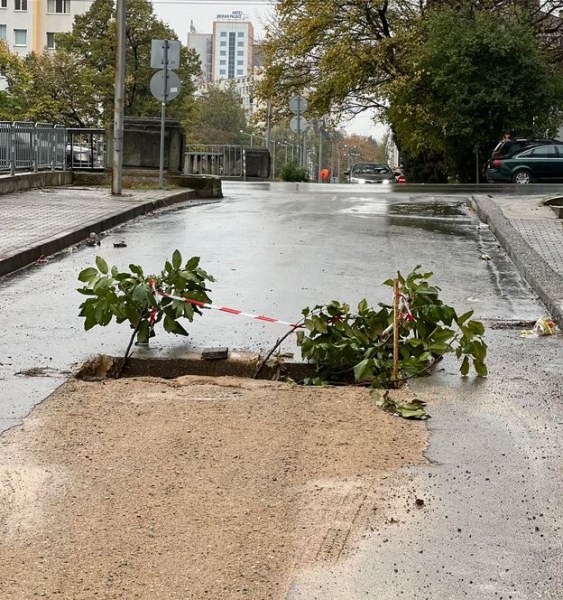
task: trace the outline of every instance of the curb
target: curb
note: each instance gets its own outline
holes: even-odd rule
[[[135,218],[162,208],[190,200],[200,198],[196,190],[186,190],[166,197],[138,204],[128,209],[114,213],[81,226],[77,229],[68,231],[31,246],[20,248],[12,255],[0,260],[0,277],[34,263],[40,256],[50,256],[62,250],[85,240],[91,232],[101,233]]]
[[[563,330],[563,277],[553,270],[549,265],[513,226],[496,203],[492,200],[487,198],[471,196],[469,201],[470,205],[482,221],[489,224],[491,231],[516,265],[517,269],[541,300],[559,326]]]

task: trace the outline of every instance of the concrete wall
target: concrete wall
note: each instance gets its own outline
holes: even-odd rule
[[[123,168],[154,169],[159,169],[160,159],[160,138],[161,122],[159,118],[142,118],[126,117],[124,121]],[[180,174],[183,168],[184,156],[184,134],[179,122],[171,119],[165,119],[165,135],[164,168],[168,173]],[[111,131],[107,138],[108,144],[106,155],[106,168],[111,168],[113,135]]]
[[[72,172],[68,171],[47,171],[35,173],[20,173],[13,176],[8,175],[0,177],[0,195],[21,191],[53,186],[68,185],[72,182]]]

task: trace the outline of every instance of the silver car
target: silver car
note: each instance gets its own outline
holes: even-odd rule
[[[347,173],[350,183],[367,184],[383,184],[395,182],[395,176],[394,174],[388,165],[375,163],[358,163],[353,165],[352,169]]]

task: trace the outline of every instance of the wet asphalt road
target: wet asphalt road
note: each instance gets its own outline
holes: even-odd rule
[[[184,256],[201,255],[203,267],[216,278],[211,295],[213,303],[291,321],[298,320],[304,307],[339,299],[355,304],[365,296],[373,303],[389,300],[389,290],[379,285],[399,269],[405,273],[418,264],[435,272],[435,280],[443,289],[444,299],[462,310],[475,308],[479,317],[495,319],[537,317],[538,311],[529,292],[488,231],[478,229],[476,220],[465,207],[465,196],[442,198],[431,195],[389,195],[383,187],[364,194],[361,186],[311,186],[311,192],[296,193],[293,184],[225,184],[223,201],[194,204],[138,219],[106,234],[100,247],[80,246],[54,256],[47,265],[35,266],[2,279],[0,291],[0,313],[9,317],[10,326],[3,332],[6,352],[0,363],[0,375],[4,387],[0,403],[0,424],[2,428],[18,422],[29,409],[65,379],[53,376],[100,352],[120,355],[125,349],[131,332],[126,325],[97,328],[84,333],[82,320],[78,318],[78,306],[83,299],[76,291],[78,272],[93,263],[97,254],[123,269],[132,262],[142,265],[146,272],[159,271],[176,247]],[[151,343],[152,353],[173,354],[179,350],[218,346],[267,352],[286,329],[213,311],[189,325],[190,338],[173,337],[161,331]],[[37,368],[50,377],[29,377],[13,374]],[[126,241],[127,248],[113,248],[114,241]],[[491,262],[481,260],[483,252],[494,258]],[[284,350],[295,350],[289,341]]]
[[[224,184],[225,199],[182,207],[137,220],[105,235],[100,248],[76,247],[53,258],[46,264],[0,279],[0,313],[8,316],[1,364],[0,428],[10,427],[64,380],[65,370],[97,353],[122,354],[131,331],[124,325],[84,332],[78,314],[77,274],[99,255],[122,268],[134,261],[149,271],[159,270],[176,247],[186,256],[202,256],[202,266],[217,278],[211,293],[213,303],[294,322],[304,307],[337,299],[355,304],[364,296],[372,303],[390,300],[388,289],[379,284],[400,269],[404,274],[418,264],[434,272],[444,300],[463,312],[471,307],[488,326],[490,376],[486,380],[460,379],[454,361],[445,360],[442,369],[431,378],[415,382],[416,389],[431,399],[429,465],[415,470],[415,494],[425,499],[425,507],[394,523],[366,539],[361,551],[346,563],[307,573],[292,583],[288,599],[421,598],[441,599],[474,598],[563,598],[561,489],[562,373],[561,338],[522,339],[514,322],[534,320],[545,313],[488,230],[480,228],[463,195],[442,197],[434,194],[391,194],[383,188],[365,190],[348,186],[312,186],[297,193],[291,184]],[[174,338],[159,330],[150,350],[136,350],[161,356],[222,344],[238,350],[267,351],[285,328],[211,311],[189,326],[190,338]],[[37,367],[48,377],[30,377],[16,373]],[[126,240],[127,248],[113,248],[113,241]],[[411,507],[412,496],[395,500]]]

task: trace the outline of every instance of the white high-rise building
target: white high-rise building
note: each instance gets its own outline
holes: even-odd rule
[[[91,6],[94,0],[0,0],[0,39],[6,42],[11,51],[23,56],[31,52],[41,53],[44,49],[53,49],[55,45],[55,33],[71,31],[73,25],[74,17],[85,13]]]
[[[201,63],[201,77],[198,83],[200,86],[204,86],[212,81],[212,60],[213,38],[212,34],[197,33],[192,21],[190,25],[190,30],[187,36],[187,47],[196,51],[199,56]]]
[[[254,39],[253,25],[241,11],[234,11],[229,14],[219,14],[213,24],[212,73],[212,81],[245,77],[252,74]]]

